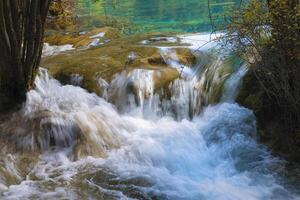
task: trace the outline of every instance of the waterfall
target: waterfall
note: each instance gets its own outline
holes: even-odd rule
[[[13,114],[10,119],[0,125],[2,131],[1,140],[14,144],[18,149],[38,151],[46,151],[53,147],[68,148],[73,148],[73,153],[71,157],[80,157],[82,153],[84,155],[105,156],[107,149],[116,148],[119,144],[116,134],[117,131],[122,131],[121,127],[123,127],[122,122],[118,120],[119,116],[110,104],[99,98],[94,94],[90,94],[81,88],[67,85],[63,86],[57,81],[49,76],[45,69],[41,69],[40,73],[35,82],[36,88],[27,94],[27,101],[22,110]],[[114,118],[114,122],[102,120],[110,117]]]
[[[231,102],[235,100],[238,94],[239,89],[241,85],[241,81],[242,79],[245,75],[247,71],[247,67],[244,63],[243,65],[241,65],[237,71],[231,75],[231,76],[225,83],[224,91],[222,97],[222,101],[224,101]]]
[[[156,77],[158,72],[147,69],[135,69],[129,72],[125,71],[115,76],[111,82],[105,86],[106,100],[114,104],[123,113],[140,113],[142,116],[155,118],[165,116],[171,116],[179,120],[186,119],[191,119],[200,114],[203,109],[210,104],[218,103],[221,99],[223,90],[234,90],[237,94],[239,82],[236,79],[240,80],[246,74],[238,71],[231,74],[229,69],[225,64],[225,59],[221,56],[214,55],[209,52],[203,52],[199,55],[200,59],[195,66],[186,66],[179,63],[175,49],[169,48],[164,48],[160,47],[162,57],[169,66],[176,69],[180,75],[179,78],[171,82],[164,88],[159,89],[155,88]],[[235,96],[224,94],[229,101],[234,101]],[[159,77],[162,79],[165,77]],[[237,76],[240,78],[235,78]],[[99,80],[104,80],[100,78]]]
[[[234,101],[242,78],[247,70],[243,64],[235,70],[228,68],[223,56],[201,53],[201,59],[193,66],[180,66],[171,49],[163,49],[162,54],[168,63],[180,71],[180,77],[172,81],[165,88],[156,88],[156,82],[160,72],[150,69],[137,69],[116,74],[110,83],[97,76],[98,85],[105,91],[100,97],[74,85],[63,85],[49,75],[45,69],[41,69],[35,82],[36,88],[27,94],[27,100],[21,111],[9,115],[6,121],[0,124],[0,136],[2,148],[0,152],[0,199],[155,199],[194,200],[219,199],[223,200],[234,199],[299,199],[290,184],[285,180],[284,169],[285,162],[272,155],[266,147],[256,142],[256,122],[253,112],[238,105]],[[80,85],[81,78],[76,74],[72,77],[75,85]]]

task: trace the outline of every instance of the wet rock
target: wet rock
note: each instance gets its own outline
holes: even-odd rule
[[[45,151],[53,147],[71,147],[78,136],[80,132],[79,128],[72,121],[67,119],[64,115],[44,110],[37,113],[32,113],[29,115],[25,115],[21,112],[14,113],[10,118],[10,119],[0,124],[1,130],[2,130],[0,135],[1,141],[5,141],[10,144],[12,144],[18,149],[26,151]],[[19,126],[14,126],[15,123]]]
[[[71,159],[76,160],[82,157],[88,156],[101,157],[105,157],[107,152],[112,149],[118,147],[118,140],[115,136],[113,130],[109,128],[105,122],[104,116],[98,115],[91,113],[87,113],[79,115],[71,115],[50,111],[40,111],[34,112],[29,115],[25,115],[21,112],[14,113],[9,119],[4,121],[0,125],[1,130],[0,135],[0,141],[4,143],[3,148],[9,148],[7,152],[21,151],[27,154],[35,153],[38,154],[54,148],[68,148],[72,149],[69,156]],[[22,174],[28,172],[28,166],[32,164],[31,158],[25,157],[23,155],[21,162],[26,163],[26,165],[22,165]],[[20,180],[14,176],[10,178],[9,173],[7,178],[11,182]],[[1,173],[1,158],[0,160],[0,175]],[[86,118],[86,122],[82,120]],[[86,123],[87,120],[90,123]]]
[[[179,78],[180,75],[178,71],[173,69],[174,68],[164,68],[156,70],[154,74],[153,73],[154,86],[154,90],[158,90],[162,88],[166,87],[173,81]]]
[[[196,56],[194,54],[191,49],[187,48],[175,48],[179,63],[185,65],[190,66],[196,63]]]
[[[119,147],[119,141],[114,132],[107,124],[105,120],[104,116],[98,115],[91,113],[86,116],[88,118],[89,124],[85,123],[80,123],[78,118],[78,124],[80,128],[81,132],[80,136],[76,142],[73,153],[71,157],[74,160],[84,157],[88,156],[101,157],[103,158],[107,156],[107,152],[110,150],[115,149]],[[94,126],[90,126],[91,123]],[[82,116],[77,116],[80,118]]]
[[[38,155],[36,152],[27,153],[29,152],[17,152],[17,151],[13,144],[8,143],[1,141],[0,144],[1,144],[0,157],[0,193],[3,191],[7,190],[9,186],[14,185],[20,184],[20,182],[26,179],[26,177],[34,167],[37,162],[39,153]]]
[[[100,28],[96,28],[91,30],[92,31],[80,32],[73,32],[63,33],[57,32],[59,33],[53,33],[45,38],[45,42],[49,43],[51,45],[73,45],[75,48],[92,46],[96,46],[107,43],[112,40],[120,37],[120,35],[118,29],[110,27],[104,27]]]
[[[267,96],[256,77],[253,71],[249,71],[247,75],[244,78],[242,87],[239,94],[237,98],[237,102],[242,105],[254,111],[257,121],[257,132],[258,140],[263,143],[267,145],[274,153],[284,157],[286,159],[293,162],[299,163],[300,148],[299,147],[300,142],[299,137],[299,130],[297,130],[293,133],[289,133],[284,127],[283,123],[278,116],[282,114],[278,112],[279,109],[275,106],[271,99]]]
[[[170,66],[161,55],[160,48],[140,44],[139,42],[147,38],[152,37],[152,35],[141,35],[139,36],[132,36],[115,39],[108,43],[102,46],[79,51],[73,51],[55,56],[44,58],[41,65],[49,70],[50,74],[64,84],[72,84],[71,78],[72,74],[76,74],[82,78],[80,86],[91,92],[102,94],[103,90],[98,83],[100,78],[109,83],[115,75],[124,71],[130,72],[135,69],[145,69],[157,71],[155,78],[156,83],[155,86],[157,90],[179,77],[178,71]],[[181,47],[175,49],[178,58],[177,62],[190,66],[196,62],[196,59],[190,49]]]
[[[251,108],[258,117],[259,113],[263,110],[263,92],[260,86],[253,73],[253,72],[249,71],[251,72],[247,73],[243,80],[243,84],[241,89],[238,95],[237,100],[239,103],[248,108]]]
[[[158,55],[154,55],[149,58],[145,58],[147,59],[143,62],[145,63],[149,63],[151,65],[165,65],[167,64],[164,59],[160,54],[156,54]]]

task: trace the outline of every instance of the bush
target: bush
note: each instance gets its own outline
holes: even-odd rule
[[[300,89],[299,43],[300,41],[299,34],[300,32],[299,25],[300,8],[298,0],[270,0],[265,2],[256,0],[251,0],[248,4],[233,13],[229,20],[230,22],[227,27],[227,34],[224,41],[232,46],[240,56],[242,56],[251,66],[262,88],[272,104],[281,114],[283,123],[289,128],[295,128],[300,120]]]

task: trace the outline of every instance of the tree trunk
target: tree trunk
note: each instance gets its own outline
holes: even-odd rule
[[[50,0],[0,0],[0,81],[0,112],[14,108],[22,103],[26,98],[26,93],[32,86],[39,64],[41,57],[43,42],[44,26],[49,6]]]

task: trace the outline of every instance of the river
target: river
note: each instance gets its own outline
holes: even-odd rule
[[[207,20],[200,26],[187,31],[184,27],[191,23],[198,24],[202,14],[207,16],[207,6],[206,13],[193,11],[186,15],[179,15],[192,5],[203,7],[206,2],[189,0],[184,3],[182,9],[176,16],[186,22],[193,19],[198,20],[171,29],[175,31],[185,29],[179,36],[183,43],[190,43],[193,50],[202,49],[200,54],[195,51],[198,61],[194,66],[182,66],[172,54],[174,47],[159,47],[162,56],[170,66],[175,67],[180,71],[181,78],[171,83],[166,90],[156,91],[154,85],[153,70],[136,69],[128,73],[119,73],[109,84],[99,77],[99,83],[106,89],[102,96],[98,96],[74,85],[63,85],[49,75],[46,69],[42,68],[35,82],[37,88],[27,93],[27,100],[21,111],[15,114],[1,126],[3,132],[14,133],[6,136],[10,142],[25,150],[31,150],[31,154],[24,157],[18,153],[6,153],[7,146],[0,151],[3,155],[0,160],[0,199],[116,199],[207,200],[235,200],[300,199],[298,182],[291,179],[286,170],[287,162],[271,154],[269,149],[256,141],[256,120],[252,111],[239,105],[235,101],[243,77],[248,69],[243,62],[235,62],[227,73],[223,73],[228,67],[226,60],[233,59],[229,49],[220,51],[220,46],[212,38],[223,34],[212,35],[203,33],[185,34],[187,32],[209,31]],[[156,17],[150,24],[156,27],[155,31],[161,31],[161,27],[172,24],[169,20],[173,13],[167,13],[165,17],[156,14],[160,6],[165,8],[171,6],[171,1],[155,0],[141,5],[141,1],[121,1],[116,7],[117,11],[109,11],[121,13],[125,10],[130,10],[127,14],[133,17],[137,15],[148,21],[151,15]],[[232,0],[214,4],[217,11],[226,6],[233,4]],[[179,9],[182,1],[174,1],[174,12]],[[93,7],[90,1],[78,1],[82,4]],[[145,22],[138,19],[133,22],[140,26]],[[138,9],[134,6],[149,8],[150,3],[153,9]],[[154,31],[152,28],[142,27],[147,31]],[[156,26],[159,20],[164,26]],[[134,93],[127,88],[134,88]],[[29,168],[27,163],[33,163]],[[28,161],[33,157],[35,161]]]

